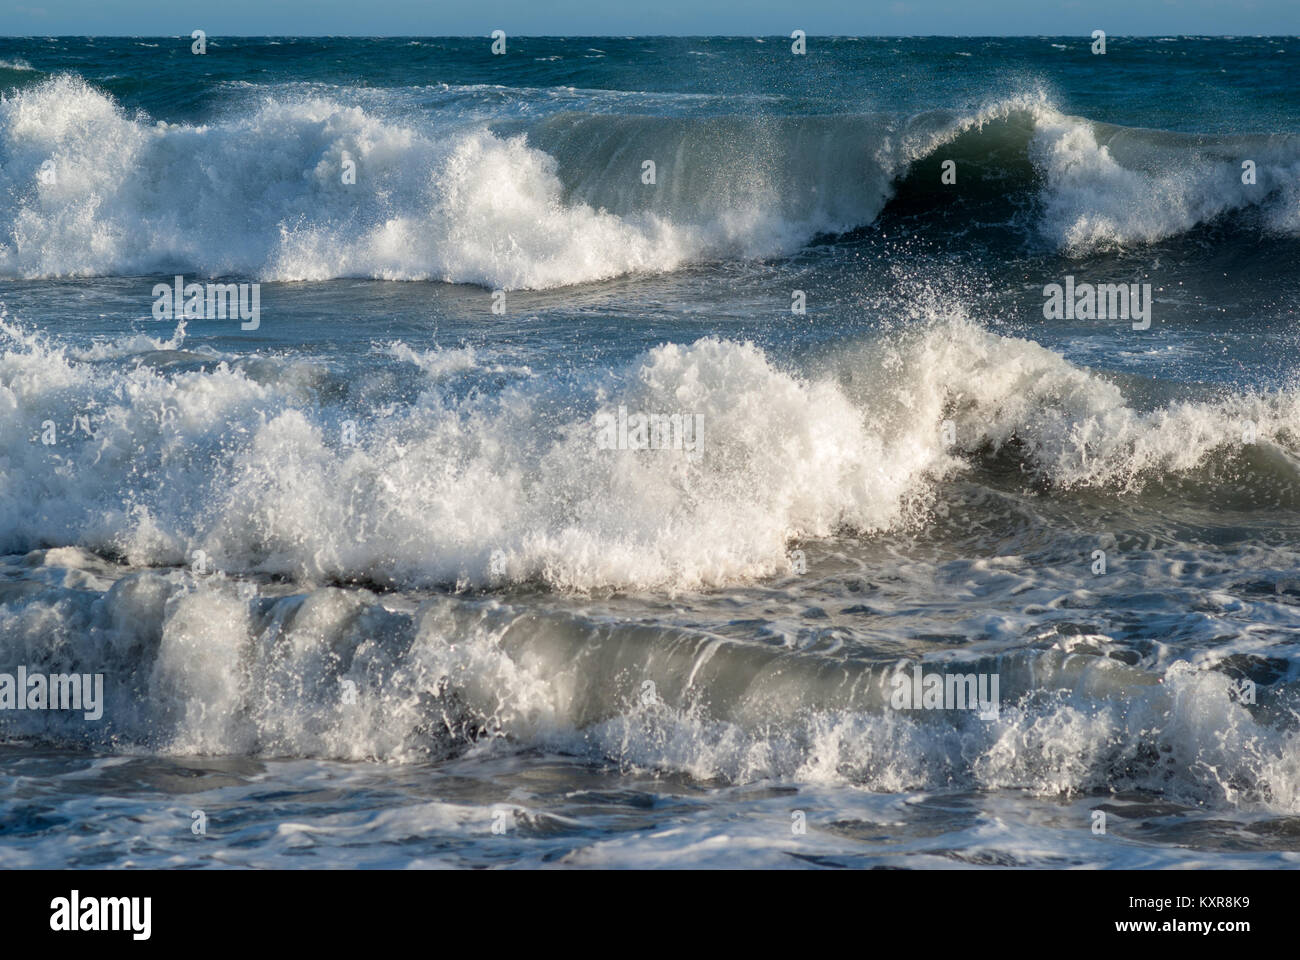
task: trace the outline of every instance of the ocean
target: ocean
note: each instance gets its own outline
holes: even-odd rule
[[[1300,864],[1300,37],[1108,37],[953,38],[718,38],[505,37],[503,54],[487,38],[0,38],[0,867],[1295,867]]]

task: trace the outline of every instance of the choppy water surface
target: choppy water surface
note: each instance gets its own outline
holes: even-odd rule
[[[1300,846],[1300,749],[1296,729],[1300,586],[1300,387],[1296,375],[1300,261],[1300,38],[1113,40],[1101,58],[1081,38],[816,40],[801,59],[781,39],[513,39],[504,58],[478,40],[217,40],[195,58],[186,39],[0,40],[0,672],[103,674],[103,713],[0,709],[0,866],[1294,866]],[[154,287],[174,278],[261,284],[259,321],[156,317]],[[1117,318],[1045,318],[1045,286],[1149,283],[1150,327]],[[898,709],[896,675],[996,676],[998,711]],[[681,449],[605,449],[600,432],[620,408],[698,423]]]

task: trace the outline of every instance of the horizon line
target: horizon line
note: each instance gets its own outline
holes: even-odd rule
[[[1080,33],[1060,34],[1027,33],[989,34],[821,34],[804,32],[808,38],[857,40],[874,39],[1091,39],[1091,34]],[[593,39],[612,40],[661,39],[724,39],[731,40],[764,39],[789,40],[791,36],[779,34],[512,34],[507,31],[507,36],[519,39]],[[277,39],[491,39],[490,33],[480,34],[267,34],[207,33],[207,38]],[[1165,32],[1145,34],[1105,33],[1108,38],[1131,39],[1208,39],[1223,40],[1246,39],[1300,39],[1300,34],[1243,33],[1233,34],[1177,33]],[[189,39],[192,34],[0,34],[0,39],[27,40],[72,39]]]

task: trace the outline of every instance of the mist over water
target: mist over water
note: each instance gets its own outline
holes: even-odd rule
[[[3,866],[89,865],[1060,866],[1292,866],[1300,821],[1297,648],[1300,637],[1300,382],[1296,376],[1300,246],[1300,136],[1294,38],[1118,40],[1099,58],[1083,39],[811,41],[806,60],[777,39],[511,39],[507,58],[475,40],[283,40],[215,40],[204,58],[180,40],[0,40],[0,672],[103,675],[103,720],[60,709],[0,710],[0,764],[8,778]],[[260,284],[260,324],[198,316],[155,319],[153,288],[184,280]],[[1046,319],[1044,287],[1077,283],[1151,285],[1149,329],[1117,317]],[[921,672],[998,678],[998,711],[897,708],[898,677]],[[622,409],[701,425],[684,444],[602,444],[601,417]],[[201,852],[189,845],[192,808],[211,818]],[[113,815],[86,810],[87,793],[116,798]]]

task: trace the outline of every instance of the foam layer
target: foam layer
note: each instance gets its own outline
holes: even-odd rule
[[[68,572],[65,583],[29,592],[23,605],[0,604],[0,655],[34,669],[104,673],[107,693],[102,723],[51,712],[7,713],[5,733],[60,743],[177,753],[417,761],[538,747],[644,770],[675,771],[706,781],[741,783],[770,778],[861,786],[888,792],[958,786],[1023,790],[1048,797],[1104,789],[1145,789],[1182,802],[1293,812],[1300,810],[1300,754],[1293,731],[1272,727],[1233,697],[1228,676],[1181,662],[1150,672],[1060,646],[977,662],[950,661],[929,669],[995,671],[1001,675],[1001,711],[993,720],[951,710],[921,715],[887,709],[889,664],[824,658],[651,625],[614,625],[438,596],[411,611],[362,591],[320,590],[289,597],[241,599],[229,581],[152,573],[131,574],[108,587],[85,559],[68,553],[30,559]]]
[[[949,151],[962,165],[963,179],[993,156],[1010,165],[993,199],[1006,208],[1036,196],[1041,202],[1039,230],[1048,243],[1071,252],[1156,240],[1252,205],[1264,208],[1266,226],[1290,234],[1298,230],[1300,151],[1291,137],[1205,139],[1107,127],[1062,115],[1040,96],[1001,100],[973,113],[934,112],[904,119],[881,116],[672,118],[568,114],[502,125],[497,133],[457,115],[412,106],[408,116],[349,104],[345,91],[291,91],[240,101],[207,125],[170,124],[126,115],[108,96],[72,76],[60,75],[10,95],[0,108],[0,277],[37,277],[197,273],[295,281],[354,276],[401,280],[434,279],[506,289],[557,287],[638,272],[666,271],[703,259],[787,255],[817,236],[873,223],[910,170],[926,181],[935,208],[948,207],[956,189],[939,184],[936,151]],[[1241,160],[1257,163],[1257,185],[1241,184]],[[356,184],[342,183],[345,156],[357,165]],[[645,160],[656,162],[656,184],[642,182]]]
[[[0,272],[7,276],[74,276],[155,273],[183,269],[288,280],[359,276],[393,279],[441,279],[503,288],[542,287],[599,279],[637,270],[674,268],[691,249],[690,239],[653,220],[636,226],[584,206],[563,203],[553,161],[518,138],[502,140],[481,129],[449,137],[375,120],[360,109],[322,100],[268,101],[244,118],[201,126],[154,124],[126,117],[110,99],[73,77],[60,76],[0,104],[0,146],[5,162],[0,192],[13,230],[0,254]],[[341,183],[345,152],[358,166],[356,185]],[[45,162],[53,161],[55,182],[43,182],[38,175]]]
[[[1261,496],[1295,499],[1300,394],[1284,391],[1137,407],[1113,383],[1031,342],[998,336],[951,317],[844,349],[831,365],[782,370],[753,345],[710,338],[658,347],[622,369],[586,372],[575,388],[514,368],[499,391],[455,391],[456,378],[500,368],[464,350],[418,352],[388,344],[391,362],[416,366],[424,390],[413,399],[370,377],[341,376],[303,359],[210,362],[201,369],[158,361],[183,356],[183,327],[168,342],[146,338],[74,352],[5,321],[0,373],[0,448],[6,451],[0,486],[0,551],[78,545],[140,565],[192,564],[197,551],[222,570],[404,586],[482,586],[530,580],[567,591],[606,587],[687,589],[726,584],[785,571],[789,541],[847,530],[863,535],[925,524],[939,482],[992,457],[1013,456],[1025,474],[1064,493],[1088,486],[1138,492],[1150,484],[1185,483],[1183,495],[1217,498],[1258,484]],[[622,407],[635,412],[700,417],[700,449],[602,449],[599,415]],[[135,349],[153,363],[104,362]]]

